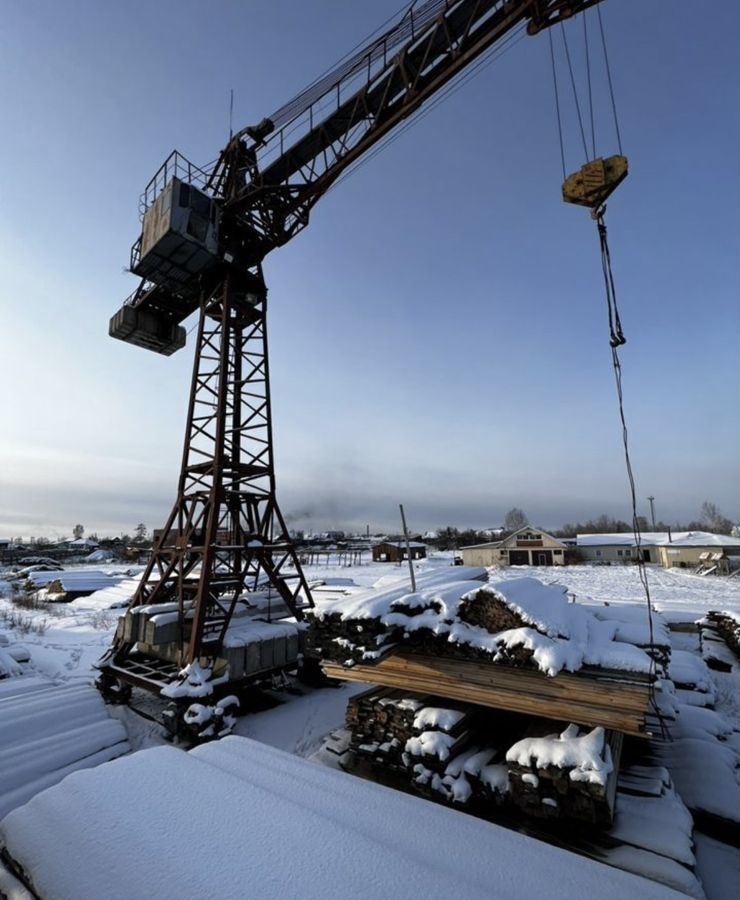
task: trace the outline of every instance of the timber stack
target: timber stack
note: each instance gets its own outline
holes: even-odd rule
[[[703,659],[709,667],[719,671],[729,672],[740,659],[740,615],[727,612],[711,611],[699,623],[700,639]]]
[[[332,678],[369,683],[442,697],[450,700],[638,735],[646,735],[653,692],[671,659],[667,625],[655,614],[650,628],[644,608],[570,603],[566,588],[527,577],[485,585],[467,571],[461,580],[437,570],[433,584],[421,582],[417,591],[386,590],[322,604],[310,617],[307,650],[322,660],[325,673]]]
[[[470,704],[450,703],[439,697],[414,695],[405,691],[374,687],[350,700],[346,718],[351,753],[344,767],[489,819],[501,811],[516,811],[541,819],[563,818],[607,827],[612,824],[622,735],[599,728],[583,732],[573,724],[553,734],[551,722],[486,710]]]

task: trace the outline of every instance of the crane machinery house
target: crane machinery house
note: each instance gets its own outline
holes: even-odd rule
[[[473,545],[461,548],[464,564],[470,566],[530,565],[539,566],[564,565],[566,545],[541,529],[525,526],[499,541]]]
[[[172,177],[145,213],[138,260],[132,259],[132,272],[149,279],[161,286],[180,291],[185,286],[193,283],[193,276],[199,274],[214,264],[218,258],[218,232],[220,212],[216,202],[204,192],[176,177]]]

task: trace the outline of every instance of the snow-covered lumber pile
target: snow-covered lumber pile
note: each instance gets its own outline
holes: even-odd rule
[[[404,625],[426,610],[433,608],[442,609],[448,603],[456,605],[466,591],[480,587],[487,579],[487,569],[479,567],[451,567],[422,572],[417,575],[417,591],[410,594],[406,578],[381,579],[374,589],[359,592],[329,601],[319,599],[316,608],[309,617],[308,647],[317,655],[325,659],[347,664],[376,660],[405,638]],[[416,625],[423,624],[418,619]]]
[[[0,632],[0,680],[14,678],[23,674],[24,671],[23,664],[28,663],[30,659],[30,654],[27,647],[23,644],[11,641],[5,633]]]
[[[671,656],[671,641],[669,624],[664,616],[654,609],[649,613],[644,603],[621,603],[617,604],[601,603],[584,604],[585,608],[603,622],[614,623],[613,641],[631,644],[643,649],[664,669],[669,663]]]
[[[434,697],[419,698],[402,691],[375,688],[353,697],[348,706],[346,722],[351,735],[349,745],[354,754],[353,766],[369,765],[380,778],[402,774],[406,785],[423,794],[486,814],[494,804],[499,806],[507,790],[507,766],[493,763],[501,755],[490,739],[491,731],[482,725],[478,710],[463,704],[453,704]]]
[[[539,669],[551,677],[564,670],[574,672],[590,666],[649,677],[656,665],[645,650],[626,640],[623,634],[637,631],[636,621],[623,622],[617,618],[598,617],[586,607],[568,602],[566,587],[545,584],[534,578],[519,578],[490,585],[467,581],[419,585],[417,592],[407,593],[392,590],[326,604],[312,614],[308,640],[308,648],[324,659],[350,666],[357,662],[372,663],[399,646],[445,656]]]
[[[546,585],[534,578],[521,578],[490,585],[467,581],[421,587],[414,594],[384,593],[354,597],[349,604],[339,600],[320,608],[310,622],[308,650],[322,657],[324,670],[329,677],[375,684],[569,722],[640,734],[645,732],[650,695],[649,686],[660,666],[644,649],[626,641],[640,629],[633,612],[627,620],[601,618],[589,609],[568,601],[563,586]]]
[[[438,801],[446,801],[484,817],[510,802],[526,814],[542,818],[568,818],[605,826],[611,824],[621,748],[621,735],[598,728],[581,733],[577,725],[569,725],[561,734],[551,734],[552,723],[488,711],[468,704],[452,703],[433,696],[423,697],[399,690],[374,688],[353,697],[348,706],[346,722],[350,735],[349,747],[354,753],[347,767],[370,771],[373,776],[397,785],[401,773],[407,786]]]
[[[245,894],[288,898],[311,897],[340,900],[350,897],[423,897],[427,900],[540,897],[562,900],[588,896],[608,900],[634,896],[649,900],[676,896],[666,888],[492,824],[353,777],[244,738],[230,737],[185,753],[169,746],[147,749],[92,770],[76,773],[12,813],[0,825],[0,840],[8,857],[26,872],[38,896],[73,897],[77,900],[129,900],[133,897],[239,897]]]
[[[694,824],[692,816],[675,790],[669,772],[663,767],[634,765],[621,770],[618,781],[614,822],[605,837],[598,854],[613,866],[654,878],[681,892],[698,900],[704,900],[704,891],[692,870],[697,862],[694,853]]]
[[[25,583],[26,590],[30,592],[37,592],[41,598],[53,602],[69,602],[81,597],[85,597],[120,583],[125,579],[124,575],[111,571],[78,568],[59,571],[34,571],[29,573]]]
[[[740,660],[740,613],[710,611],[699,623],[699,628],[702,653],[703,658],[709,667],[719,671],[729,672]]]
[[[675,696],[678,702],[694,706],[707,707],[713,706],[716,698],[715,684],[708,666],[706,662],[695,654],[684,650],[673,650],[667,673],[675,688]]]
[[[81,768],[93,767],[130,751],[125,729],[119,721],[111,719],[98,692],[88,685],[57,686],[34,677],[24,676],[7,682],[7,689],[0,693],[0,818],[42,790],[58,782],[69,773]]]
[[[509,748],[506,755],[509,772],[511,800],[527,814],[545,818],[567,817],[602,825],[612,824],[619,758],[621,751],[621,735],[597,727],[590,731],[581,732],[578,726],[571,724],[561,733],[526,737]]]
[[[129,604],[135,593],[140,581],[138,576],[121,580],[115,580],[90,594],[71,601],[71,607],[75,609],[100,611],[105,610],[125,609]]]
[[[671,739],[653,741],[652,750],[656,762],[668,769],[679,793],[702,829],[722,833],[724,839],[740,847],[740,733],[727,718],[716,711],[679,703],[674,721],[670,725]]]

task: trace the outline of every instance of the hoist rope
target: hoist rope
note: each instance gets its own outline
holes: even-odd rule
[[[620,155],[623,155],[617,112],[612,79],[607,50],[604,30],[600,7],[597,3],[596,7],[598,18],[602,45],[608,82],[615,128],[618,146]]]
[[[565,51],[572,89],[582,142],[585,160],[588,161],[588,152],[582,116],[570,54],[565,29],[561,22],[560,28],[563,44]]]
[[[637,563],[639,578],[645,594],[648,616],[649,645],[654,648],[654,631],[653,612],[647,571],[642,551],[641,533],[637,510],[636,486],[629,448],[629,438],[624,403],[621,362],[619,356],[619,347],[626,343],[620,321],[606,227],[604,217],[605,207],[601,206],[594,214],[597,223],[600,245],[609,323],[611,355],[617,394],[625,462],[628,479],[632,518],[632,527],[637,555]],[[657,704],[655,692],[656,660],[649,654],[650,662],[649,673],[651,678],[649,686],[650,703],[657,717],[663,736],[667,734],[662,714]]]
[[[584,34],[584,47],[586,70],[588,90],[588,100],[590,121],[592,145],[592,159],[596,159],[596,145],[592,85],[589,48],[588,38],[587,17],[585,9],[582,14]]]
[[[610,335],[610,346],[614,349],[626,342],[622,329],[616,297],[616,292],[611,264],[611,260],[604,217],[605,207],[601,207],[595,214],[600,243],[602,268],[604,278]]]
[[[548,33],[552,73],[557,120],[560,151],[563,179],[564,181],[567,176],[565,160],[563,136],[560,106],[559,97],[553,40],[552,35],[552,28],[547,28]]]

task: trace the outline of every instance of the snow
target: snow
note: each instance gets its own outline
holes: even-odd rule
[[[715,739],[726,740],[735,730],[733,724],[723,715],[717,711],[685,704],[679,704],[676,717],[670,727],[671,734],[674,738],[685,737],[692,737],[711,741]]]
[[[668,623],[659,612],[654,611],[652,618],[652,636],[645,603],[637,604],[610,605],[604,604],[585,604],[586,608],[602,621],[608,621],[614,625],[614,640],[642,646],[651,644],[670,646],[671,638]]]
[[[677,790],[689,809],[707,812],[740,823],[740,784],[738,780],[738,754],[720,742],[712,742],[702,738],[686,737],[659,745],[655,751],[656,758],[669,769]]]
[[[608,602],[615,609],[625,605],[642,607],[647,618],[645,595],[636,566],[594,566],[580,565],[563,567],[504,567],[491,569],[491,576],[497,583],[530,575],[545,582],[565,585],[580,604]],[[680,569],[666,569],[656,566],[648,566],[647,573],[653,607],[659,612],[666,611],[671,619],[676,614],[696,620],[710,610],[728,609],[740,613],[740,579],[693,575],[689,571]]]
[[[705,692],[714,692],[715,684],[710,671],[705,662],[693,653],[682,650],[672,650],[670,662],[668,669],[668,677],[677,685],[692,686],[697,690]]]
[[[95,610],[126,609],[134,595],[140,583],[140,578],[126,578],[122,580],[116,580],[111,584],[107,584],[85,597],[75,599],[69,604],[73,609],[90,611]]]
[[[704,886],[708,900],[737,900],[737,887],[740,883],[740,849],[718,841],[700,832],[694,832],[697,872]]]
[[[609,834],[614,838],[669,857],[689,866],[694,866],[695,860],[692,846],[693,818],[681,800],[671,788],[667,794],[658,798],[632,796],[620,792],[617,797],[614,822]]]
[[[7,650],[0,647],[0,679],[18,676],[22,673],[22,669],[13,655]]]
[[[0,701],[10,692],[30,698],[48,685],[50,677],[72,688],[93,678],[92,664],[109,645],[117,617],[106,602],[95,603],[95,594],[68,604],[47,609],[21,611],[34,624],[46,623],[46,633],[29,632],[22,635],[23,646],[30,649],[34,671],[17,678],[0,680]],[[624,882],[621,875],[592,863],[589,878],[582,878],[574,866],[587,861],[564,853],[548,858],[540,854],[548,851],[542,844],[522,841],[521,835],[513,835],[514,843],[510,843],[508,833],[501,839],[495,837],[500,830],[488,825],[485,843],[477,843],[482,853],[507,858],[503,869],[501,897],[538,896],[551,893],[552,871],[557,869],[558,883],[553,896],[610,896],[629,892],[636,896],[672,896],[671,892],[637,878]],[[251,737],[266,745],[266,753],[271,754],[276,747],[298,757],[325,758],[320,749],[324,736],[341,726],[348,697],[369,687],[361,684],[344,684],[334,690],[301,690],[301,694],[274,694],[275,707],[252,712],[238,720],[234,733]],[[581,604],[587,604],[597,620],[601,616],[590,607],[595,604],[606,615],[609,628],[616,627],[615,637],[622,635],[621,627],[639,627],[640,612],[646,618],[644,599],[636,568],[630,567],[579,567],[492,569],[491,576],[499,584],[526,575],[567,587]],[[650,567],[648,571],[653,604],[669,622],[694,622],[711,609],[723,609],[737,616],[740,612],[740,579],[701,578],[680,570],[666,570]],[[736,727],[740,722],[740,680],[736,671],[730,674],[712,673],[711,678],[717,683],[716,700],[718,712],[679,704],[676,722],[670,725],[677,745],[688,737],[729,752],[730,743],[736,739],[737,732],[727,732],[728,725]],[[394,591],[396,597],[410,596],[406,567],[392,567],[386,564],[366,564],[349,568],[330,566],[308,566],[306,574],[310,581],[336,581],[326,585],[327,596],[332,587],[355,597],[376,595],[379,589]],[[136,834],[139,824],[134,814],[127,811],[120,829],[116,828],[118,854],[128,859],[128,868],[120,863],[117,889],[127,896],[137,896],[127,879],[129,871],[139,867],[132,863],[143,844],[142,865],[157,873],[160,860],[148,847],[148,833],[139,843]],[[189,847],[202,840],[201,821],[218,817],[218,811],[209,801],[207,789],[202,788],[192,804],[182,804],[183,813],[175,821],[190,821],[190,832],[181,839]],[[438,584],[456,584],[453,579],[465,568],[448,566],[449,560],[431,558],[415,565],[421,592],[428,591],[452,606],[457,589],[431,591],[432,585],[425,586],[421,577],[425,572],[439,577]],[[161,744],[163,740],[159,727],[132,714],[124,708],[113,708],[113,714],[127,725],[130,745],[135,748]],[[654,853],[641,851],[640,860],[630,855],[631,863],[656,868],[678,885],[684,878],[689,891],[695,890],[695,882],[684,867]],[[711,759],[696,749],[692,761],[679,754],[678,763],[684,763],[687,782],[697,778],[696,793],[704,793],[703,784],[712,766]],[[169,794],[169,770],[163,766],[160,778],[146,782],[152,786],[138,801],[147,810]],[[508,780],[506,764],[489,762],[481,767],[479,776],[491,789],[505,792]],[[700,874],[704,878],[710,900],[733,896],[736,879],[729,875],[720,880],[724,894],[706,879],[702,870],[702,843],[698,835],[696,852]],[[517,874],[509,860],[510,855],[517,857],[522,868],[521,858],[535,859],[540,879],[533,877],[518,891]],[[450,779],[443,787],[460,798],[466,790],[463,780],[469,773],[456,767],[457,757],[441,777]],[[405,809],[403,821],[407,824],[428,817],[430,806],[417,804]],[[64,854],[54,849],[59,835],[49,829],[46,840],[40,834],[37,853],[41,853],[46,842],[57,860]],[[139,895],[151,896],[172,894],[157,875],[157,884],[142,886]],[[680,637],[682,647],[695,650],[696,636],[670,634],[674,642]],[[157,836],[159,856],[164,858],[171,850],[163,837]],[[84,764],[90,766],[106,758],[106,751],[85,758]],[[166,815],[155,809],[153,813],[154,822],[167,827]],[[363,795],[355,779],[347,789],[355,793],[361,806]],[[711,855],[711,861],[728,855],[728,847],[720,844],[721,849]],[[188,900],[190,884],[184,882],[178,896]],[[42,778],[34,782],[33,791],[41,790],[48,785]],[[291,897],[290,891],[298,886],[280,884],[283,895]],[[69,839],[67,855],[76,853],[77,841]],[[0,597],[0,609],[15,610],[10,602]],[[65,772],[56,769],[48,783],[58,781]],[[719,786],[709,787],[709,793],[721,797],[723,788]],[[74,829],[83,830],[84,816],[80,812]],[[127,790],[122,782],[116,789],[118,797],[125,797]],[[232,859],[220,855],[224,869],[233,866]],[[245,866],[243,846],[233,854]],[[181,779],[183,796],[189,796],[188,780]],[[93,791],[87,801],[94,810],[98,799]],[[462,818],[458,813],[450,822],[458,829]],[[678,787],[685,799],[692,799],[689,789]],[[11,640],[22,637],[8,628],[7,633]],[[338,896],[339,887],[335,886],[326,896]],[[238,827],[242,828],[245,817],[242,808]],[[481,583],[474,580],[469,589],[481,588]],[[375,865],[383,850],[375,848]],[[730,809],[734,801],[731,794],[725,808]],[[199,819],[193,824],[193,811],[197,808]],[[72,817],[61,816],[65,828]],[[335,577],[352,574],[352,580],[342,576],[341,585]],[[468,897],[464,886],[455,892]],[[457,837],[453,837],[453,852],[457,852]],[[243,881],[235,896],[244,894]],[[384,822],[388,817],[384,809],[379,815]],[[285,871],[284,852],[279,871]],[[380,588],[372,588],[382,574]],[[192,869],[198,868],[194,859],[188,863]],[[492,882],[498,887],[499,879],[494,873]],[[547,861],[551,877],[544,875]],[[93,883],[88,896],[96,896]],[[82,873],[83,865],[75,861],[78,871]],[[96,835],[88,834],[86,840],[94,841]],[[177,865],[167,869],[177,874]],[[92,820],[87,830],[95,831]],[[9,649],[0,637],[2,649]],[[734,775],[726,766],[726,776]],[[203,853],[198,856],[203,869]],[[314,882],[309,878],[305,884],[312,886]],[[438,834],[432,839],[439,846]],[[209,884],[209,895],[216,895]],[[391,893],[398,895],[398,884]],[[113,801],[104,800],[110,809]],[[178,826],[176,835],[185,831]],[[730,847],[730,855],[739,853]],[[128,800],[119,803],[121,809]]]
[[[0,818],[45,788],[60,781],[66,774],[77,769],[105,762],[130,750],[125,729],[121,723],[109,718],[106,708],[98,692],[90,686],[58,686],[25,676],[8,680],[0,697]]]
[[[161,695],[170,699],[187,698],[185,697],[200,698],[210,696],[217,685],[224,683],[228,680],[228,673],[212,678],[212,669],[200,665],[199,661],[195,660],[179,672],[179,680],[168,685],[160,690]]]
[[[125,900],[143,896],[192,898],[252,896],[344,900],[348,897],[490,898],[501,900],[546,895],[551,900],[590,896],[618,900],[630,895],[648,899],[676,896],[664,887],[623,872],[605,872],[601,865],[509,830],[303,760],[245,739],[230,737],[187,753],[168,747],[152,748],[85,772],[76,773],[9,815],[0,825],[0,836],[12,857],[30,874],[37,894],[56,900]]]
[[[525,767],[543,769],[550,766],[570,769],[569,778],[574,781],[584,781],[604,785],[613,769],[613,765],[609,748],[605,743],[603,728],[598,727],[585,734],[579,734],[578,725],[571,724],[559,735],[555,734],[540,738],[526,738],[514,744],[506,753],[506,761]]]
[[[559,585],[548,585],[535,578],[524,577],[487,585],[479,590],[490,594],[520,616],[523,621],[549,637],[571,638],[583,633],[583,618],[579,609],[568,603],[566,587]],[[471,592],[462,599],[472,599],[475,592]]]
[[[410,738],[405,745],[405,751],[413,756],[434,756],[444,763],[449,757],[451,747],[456,743],[456,738],[443,732],[437,731],[426,731],[417,736]]]
[[[407,605],[428,607],[434,600],[435,592],[429,589],[444,587],[466,581],[485,581],[488,577],[486,568],[476,567],[441,566],[428,568],[416,575],[417,589],[422,596],[416,599],[409,589],[408,576],[396,574],[385,576],[377,581],[374,589],[367,591],[361,591],[348,598],[341,598],[337,600],[319,600],[314,615],[318,618],[337,612],[345,619],[378,618],[392,611],[392,601],[404,598],[410,600]]]
[[[683,895],[687,895],[698,900],[705,900],[705,895],[700,884],[691,871],[681,864],[662,855],[627,845],[622,845],[602,852],[603,857],[611,866],[630,871],[638,871],[669,886]]]
[[[415,730],[438,729],[448,732],[453,729],[464,716],[464,712],[456,710],[426,706],[421,709],[414,718],[413,726]]]

